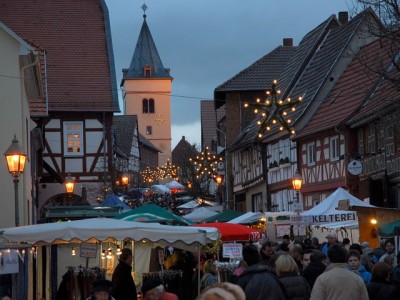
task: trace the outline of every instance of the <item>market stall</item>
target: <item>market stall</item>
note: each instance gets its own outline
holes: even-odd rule
[[[68,256],[78,257],[74,251],[82,252],[81,245],[86,254],[90,254],[97,266],[103,267],[106,260],[106,270],[115,258],[118,245],[125,246],[126,241],[133,241],[139,246],[134,248],[136,258],[140,258],[140,262],[146,259],[146,251],[139,251],[142,245],[153,245],[172,246],[177,248],[184,249],[200,254],[200,246],[217,241],[220,235],[216,228],[201,228],[142,223],[103,218],[88,219],[68,222],[50,223],[2,229],[0,237],[5,241],[17,243],[22,246],[31,245],[36,249],[32,253],[36,260],[36,265],[32,264],[36,272],[35,276],[29,276],[29,280],[36,279],[27,286],[35,286],[34,291],[30,291],[28,299],[33,299],[33,293],[47,299],[55,299],[55,293],[61,281],[58,274],[49,275],[45,270],[57,270],[56,258],[60,259],[67,258],[66,251],[70,251]],[[64,250],[63,255],[57,255],[57,244]],[[66,270],[61,270],[62,275]],[[32,269],[29,273],[35,273]],[[134,262],[138,264],[139,260]],[[103,260],[106,256],[110,256]]]
[[[219,213],[213,211],[205,207],[200,207],[193,210],[193,211],[183,216],[185,217],[185,218],[197,223],[199,223],[208,218],[211,217],[218,215]]]

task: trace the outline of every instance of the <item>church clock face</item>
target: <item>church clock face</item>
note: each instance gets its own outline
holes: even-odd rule
[[[154,120],[157,124],[158,125],[162,125],[166,120],[163,116],[162,114],[157,114],[154,119]]]

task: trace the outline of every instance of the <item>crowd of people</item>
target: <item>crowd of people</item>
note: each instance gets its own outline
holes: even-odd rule
[[[94,283],[92,299],[96,300],[111,299],[119,300],[130,299],[137,299],[138,295],[148,300],[223,300],[328,300],[346,299],[375,300],[392,300],[399,298],[400,290],[400,251],[396,254],[394,240],[390,239],[383,240],[378,248],[372,250],[368,242],[358,243],[352,243],[346,238],[339,242],[336,232],[331,232],[326,237],[327,241],[321,245],[317,238],[291,241],[289,236],[284,236],[281,243],[266,241],[262,243],[249,243],[243,246],[242,259],[226,282],[222,282],[218,274],[216,261],[211,257],[204,261],[200,281],[200,288],[196,285],[197,280],[189,279],[184,287],[193,292],[179,296],[169,289],[161,280],[154,278],[144,281],[140,289],[136,290],[134,282],[131,276],[131,267],[132,253],[130,249],[124,249],[119,259],[120,261],[114,272],[112,281],[108,282],[104,280]],[[180,268],[193,267],[197,264],[192,259],[190,264],[187,260]],[[202,293],[197,295],[198,287]],[[193,271],[190,276],[197,275]]]
[[[399,299],[400,291],[400,251],[395,254],[394,240],[390,239],[383,240],[378,248],[372,250],[368,242],[350,244],[350,240],[346,238],[339,242],[336,232],[331,232],[326,237],[326,243],[320,244],[317,238],[291,241],[289,236],[284,236],[281,244],[268,241],[261,244],[257,243],[248,244],[243,247],[243,259],[232,275],[230,283],[241,288],[245,295],[230,296],[236,300],[242,299],[261,300],[324,300],[351,299],[390,300]],[[217,299],[227,299],[218,296],[221,287],[212,282],[207,288],[207,285],[198,299],[204,300]],[[207,295],[214,295],[209,299]],[[212,293],[215,286],[216,292]]]

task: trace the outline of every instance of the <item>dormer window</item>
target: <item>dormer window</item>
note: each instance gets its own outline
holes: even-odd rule
[[[144,66],[144,77],[146,78],[150,78],[151,76],[151,67],[149,66]]]

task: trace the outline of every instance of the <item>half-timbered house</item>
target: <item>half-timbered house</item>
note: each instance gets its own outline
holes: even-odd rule
[[[88,203],[94,203],[110,185],[110,171],[112,167],[112,148],[111,129],[113,113],[119,111],[111,37],[107,7],[103,0],[78,1],[42,1],[36,2],[22,0],[20,1],[1,1],[0,20],[24,39],[33,42],[45,52],[44,61],[45,82],[48,116],[36,119],[36,136],[42,138],[41,158],[36,162],[41,171],[33,184],[38,192],[38,210],[43,213],[47,206],[71,203],[78,204],[83,203],[82,194]],[[73,194],[67,196],[65,192],[64,181],[69,174],[75,180],[75,188]],[[69,197],[73,201],[65,201]]]
[[[301,67],[291,80],[287,80],[286,77],[290,69],[291,65],[285,71],[281,80],[283,93],[282,100],[289,97],[293,99],[301,96],[302,100],[295,112],[288,113],[287,119],[291,119],[296,132],[300,132],[314,114],[322,101],[328,94],[360,48],[372,40],[367,28],[372,24],[377,24],[376,16],[368,9],[348,21],[347,12],[340,12],[338,20],[334,15],[308,34],[302,41],[308,50],[301,63]],[[283,133],[276,128],[264,136],[263,141],[267,145],[268,181],[268,192],[270,196],[271,207],[276,207],[280,210],[290,211],[294,209],[293,202],[298,201],[304,208],[303,199],[297,199],[297,194],[293,189],[291,181],[297,171],[303,176],[303,171],[297,164],[299,160],[299,149],[294,140],[287,132]],[[317,149],[322,149],[318,143],[309,143],[305,148],[311,154],[307,156],[309,166],[313,166],[320,159],[317,155]],[[275,168],[276,164],[285,159],[282,154],[286,152],[291,153],[289,161],[293,162],[287,173],[283,173],[280,167]],[[303,181],[303,189],[307,188],[309,178],[305,177]],[[324,151],[319,151],[318,155],[323,155]],[[340,140],[335,140],[340,146]],[[302,198],[302,192],[298,196]]]
[[[257,143],[254,132],[250,133],[246,126],[250,123],[253,117],[252,113],[248,111],[242,111],[244,102],[255,102],[257,98],[261,98],[265,96],[266,90],[270,88],[271,81],[279,77],[285,66],[295,51],[292,39],[288,38],[283,40],[283,45],[279,46],[233,77],[215,89],[215,108],[221,108],[224,104],[226,109],[224,118],[220,118],[224,121],[216,126],[219,128],[225,128],[226,132],[224,135],[227,145],[227,176],[226,181],[228,193],[229,206],[235,209],[245,211],[249,209],[256,211],[265,210],[266,190],[265,179],[263,169],[264,168],[262,151],[261,147],[253,146]]]

